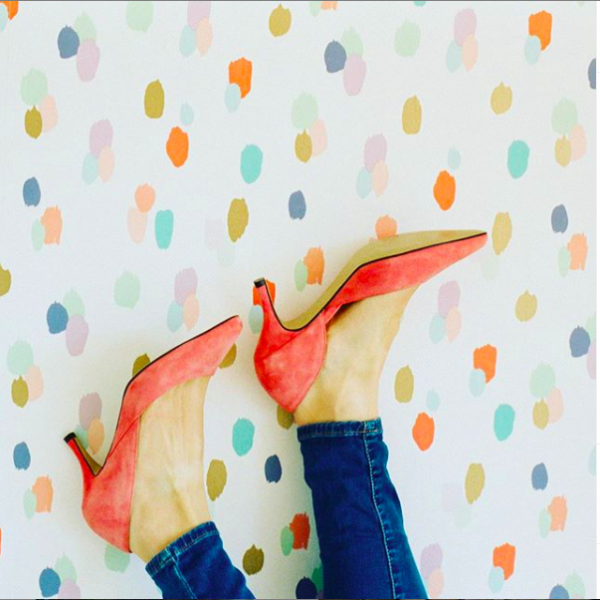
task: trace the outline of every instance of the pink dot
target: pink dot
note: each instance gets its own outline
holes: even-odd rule
[[[199,315],[200,309],[199,302],[195,295],[190,294],[186,299],[183,305],[183,321],[187,329],[190,330],[194,327],[197,322]]]
[[[462,324],[462,319],[460,311],[458,307],[454,305],[448,312],[446,319],[446,332],[448,339],[450,342],[454,341],[460,332]]]
[[[381,161],[385,162],[387,151],[387,144],[386,139],[382,134],[378,134],[371,137],[366,141],[364,149],[364,167],[371,173],[377,162]]]
[[[477,24],[477,18],[475,12],[471,9],[465,9],[456,14],[454,25],[454,41],[460,46],[462,46],[466,38],[470,35],[475,35]]]
[[[460,301],[460,288],[457,281],[449,281],[441,286],[438,293],[438,312],[443,317],[447,316],[450,309],[458,305]]]
[[[196,271],[192,268],[188,268],[178,272],[175,278],[174,289],[175,301],[182,307],[186,299],[190,294],[195,295],[197,292],[197,287],[198,281]]]
[[[571,159],[576,160],[580,159],[585,153],[587,148],[587,141],[585,132],[583,128],[580,124],[576,124],[572,129],[570,133],[569,138],[571,145]]]
[[[83,396],[80,401],[79,416],[80,423],[83,429],[87,430],[94,419],[100,419],[102,412],[102,401],[98,393],[93,393]]]
[[[549,422],[554,423],[558,421],[562,417],[564,410],[564,406],[562,394],[559,389],[553,388],[549,393],[547,400],[547,402],[549,413]]]
[[[128,230],[131,238],[134,243],[139,244],[143,241],[145,234],[147,225],[148,215],[145,211],[144,214],[134,207],[129,209],[127,223],[128,221]]]
[[[81,593],[79,588],[77,584],[70,580],[66,580],[62,582],[59,590],[58,597],[61,600],[81,600]]]
[[[372,188],[378,198],[386,191],[389,176],[388,172],[388,168],[386,164],[382,161],[378,161],[375,165],[373,170],[372,177]]]
[[[99,175],[103,182],[107,182],[110,178],[114,170],[115,162],[113,150],[110,146],[105,146],[101,151],[99,156],[98,163],[98,171]]]
[[[40,105],[40,111],[42,118],[42,126],[44,132],[52,130],[56,125],[58,121],[58,114],[56,104],[54,98],[48,94],[42,101]]]
[[[312,155],[317,156],[321,154],[326,150],[327,146],[327,134],[324,122],[318,118],[312,126],[310,130],[310,135],[312,143]]]
[[[462,49],[462,61],[464,65],[466,70],[469,71],[475,66],[478,56],[478,45],[475,36],[471,35],[465,39]]]
[[[420,572],[423,578],[428,579],[433,571],[442,567],[443,553],[441,546],[438,544],[433,544],[423,549],[420,560]]]
[[[43,377],[40,369],[38,366],[32,365],[27,372],[24,378],[27,384],[29,395],[29,400],[32,401],[41,397],[44,387]]]
[[[102,120],[93,124],[90,130],[89,143],[91,154],[97,158],[99,157],[101,151],[104,147],[112,145],[113,137],[113,131],[111,123],[107,120]]]
[[[187,18],[189,27],[195,30],[202,19],[208,19],[210,16],[211,1],[189,1],[188,4]]]
[[[344,68],[343,75],[344,86],[348,95],[352,96],[356,95],[361,91],[366,75],[367,67],[365,62],[361,56],[357,55],[351,55],[347,60]]]
[[[68,322],[65,334],[66,345],[68,351],[71,356],[78,356],[82,354],[85,348],[89,332],[89,326],[81,315],[72,315]]]
[[[212,26],[206,18],[201,20],[196,31],[196,42],[197,48],[199,52],[202,56],[206,54],[212,44],[213,38],[213,33]]]
[[[596,339],[591,344],[587,356],[587,365],[588,373],[591,378],[595,380],[596,378]]]
[[[77,55],[77,69],[80,79],[85,82],[90,81],[94,78],[99,64],[100,56],[100,50],[93,39],[83,41],[80,45]]]

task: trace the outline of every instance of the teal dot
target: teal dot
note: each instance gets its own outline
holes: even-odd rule
[[[541,43],[540,39],[536,36],[528,36],[525,43],[524,49],[524,53],[526,61],[531,65],[532,65],[538,62],[541,52]]]
[[[285,557],[291,554],[293,547],[294,536],[289,526],[285,526],[282,530],[280,536],[280,543],[282,552]]]
[[[45,228],[39,220],[36,220],[33,222],[31,235],[33,248],[37,251],[41,250],[44,244],[45,234]]]
[[[59,575],[52,569],[48,568],[43,570],[39,578],[39,583],[41,594],[43,598],[50,598],[58,594],[61,586],[61,581]]]
[[[503,404],[496,409],[494,417],[494,430],[496,437],[499,441],[503,441],[509,438],[513,431],[515,416],[515,412],[512,406]]]
[[[241,91],[239,85],[234,83],[227,86],[225,93],[225,104],[229,112],[231,113],[235,112],[238,108],[241,100]]]
[[[314,569],[312,573],[311,578],[317,590],[322,592],[324,588],[324,576],[323,565],[321,564]]]
[[[37,501],[36,497],[31,490],[27,490],[24,495],[23,500],[24,511],[27,519],[31,520],[34,516],[36,511]]]
[[[429,409],[434,412],[440,408],[441,400],[439,394],[434,390],[429,390],[427,394],[426,404]]]
[[[127,570],[130,562],[130,554],[124,553],[119,549],[109,544],[108,543],[105,550],[104,561],[107,569],[114,572],[123,573]]]
[[[523,140],[515,140],[510,146],[508,152],[508,159],[507,163],[510,174],[514,179],[517,179],[524,175],[527,170],[530,151],[529,147]]]
[[[135,31],[146,32],[152,23],[153,19],[153,2],[149,1],[127,1],[126,16],[127,24],[131,30]]]
[[[96,180],[98,176],[98,159],[90,153],[88,153],[85,158],[83,162],[82,169],[82,177],[85,183],[90,184]]]
[[[159,249],[168,249],[172,241],[174,222],[174,216],[172,210],[163,210],[156,213],[155,222],[155,237],[157,245]]]
[[[438,343],[445,338],[446,330],[446,322],[444,317],[439,314],[435,314],[431,322],[429,329],[429,334],[430,338],[433,343]]]
[[[307,284],[308,274],[308,270],[303,260],[299,260],[296,264],[294,271],[294,276],[296,288],[299,291],[303,291]]]
[[[585,328],[588,333],[592,342],[596,339],[596,316],[594,315],[588,319],[586,323]]]
[[[17,377],[24,376],[33,364],[33,352],[31,347],[26,341],[17,341],[9,348],[7,356],[7,365],[10,372]]]
[[[578,122],[578,112],[575,103],[565,98],[564,98],[553,108],[551,120],[553,130],[559,135],[568,135],[572,129]]]
[[[263,323],[263,310],[261,306],[257,305],[253,305],[250,310],[249,317],[249,323],[251,330],[254,334],[258,334],[261,332]]]
[[[358,173],[356,185],[356,189],[358,196],[362,199],[366,198],[372,190],[372,175],[367,169],[363,167]]]
[[[461,162],[461,156],[459,152],[456,148],[450,148],[448,154],[448,165],[451,170],[456,170],[460,168]]]
[[[48,95],[48,83],[45,75],[40,69],[31,69],[23,78],[21,82],[21,97],[24,103],[29,106],[39,106],[44,97]]]
[[[546,538],[550,532],[551,524],[551,515],[547,509],[543,509],[539,515],[538,524],[540,535],[542,538]]]
[[[301,130],[306,130],[311,128],[314,123],[318,118],[318,108],[316,100],[313,96],[305,93],[303,93],[293,102],[292,109],[292,122],[295,128]]]
[[[571,258],[570,253],[567,247],[564,246],[560,248],[558,255],[558,266],[559,272],[562,277],[565,277],[568,273],[570,266]]]
[[[263,155],[262,151],[255,145],[248,145],[243,149],[241,156],[241,173],[243,178],[246,183],[253,183],[259,178],[262,169]]]
[[[185,103],[181,106],[180,113],[180,120],[184,126],[188,126],[192,124],[194,119],[194,112],[192,107],[189,104]]]
[[[183,308],[174,301],[170,304],[167,315],[167,325],[170,331],[175,332],[182,326],[183,322]]]
[[[411,57],[415,55],[419,47],[421,38],[421,34],[418,24],[409,21],[405,21],[396,32],[395,37],[395,50],[397,54],[403,57]]]
[[[0,4],[0,32],[4,30],[8,22],[8,11],[6,5],[2,4],[1,6]]]
[[[504,570],[500,567],[493,567],[490,572],[488,582],[490,590],[492,593],[496,594],[500,592],[504,584]]]
[[[475,369],[471,371],[469,383],[469,387],[471,392],[473,396],[477,397],[481,395],[485,389],[486,380],[484,371],[480,369]]]
[[[452,41],[449,46],[446,55],[446,63],[447,69],[451,72],[457,71],[462,64],[462,48],[454,41]]]
[[[189,57],[193,53],[196,48],[196,32],[187,25],[183,29],[181,33],[179,43],[179,47],[181,54],[185,57]]]
[[[247,419],[243,418],[238,420],[233,427],[232,440],[233,448],[238,456],[244,456],[250,451],[253,445],[255,430],[253,423]]]
[[[414,2],[415,6],[420,7],[422,7],[426,5],[426,0],[414,0]]]
[[[554,370],[549,364],[539,364],[534,370],[530,378],[530,390],[532,395],[536,398],[542,399],[543,398],[547,398],[550,392],[555,386],[556,383]]]

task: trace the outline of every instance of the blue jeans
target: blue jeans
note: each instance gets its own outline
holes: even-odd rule
[[[314,510],[324,572],[324,597],[341,599],[362,598],[402,598],[421,599],[427,597],[405,533],[400,502],[387,470],[388,450],[382,438],[381,420],[362,422],[320,423],[299,427],[298,435],[304,460],[305,479],[312,491]],[[147,570],[162,591],[164,598],[254,598],[247,586],[241,572],[233,566],[224,549],[215,525],[211,521],[191,531],[165,549],[148,564]]]

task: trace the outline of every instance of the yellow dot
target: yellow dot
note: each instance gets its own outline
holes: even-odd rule
[[[26,405],[29,399],[29,393],[28,386],[25,380],[21,377],[13,381],[11,389],[11,394],[13,402],[18,406],[22,408]]]
[[[249,211],[245,199],[239,199],[237,198],[232,200],[230,206],[228,214],[228,228],[229,236],[232,242],[235,242],[242,237],[249,222]]]
[[[396,375],[395,384],[395,396],[397,401],[403,403],[411,402],[414,392],[414,377],[411,368],[407,365],[399,370]]]
[[[497,255],[501,254],[507,247],[512,237],[512,222],[509,213],[498,213],[495,218],[492,230],[492,243],[494,251]]]
[[[248,549],[244,555],[243,560],[243,567],[245,572],[249,575],[253,575],[261,571],[263,567],[264,563],[264,553],[262,549],[258,549],[254,545],[249,549]]]
[[[483,466],[480,464],[471,464],[468,469],[465,481],[465,490],[466,498],[469,504],[472,504],[480,497],[485,485],[485,472]]]
[[[536,427],[542,430],[545,429],[549,422],[549,408],[547,404],[544,400],[540,400],[539,402],[535,403],[533,410],[533,421]]]
[[[491,106],[494,113],[498,115],[506,112],[511,108],[512,102],[512,90],[509,86],[505,86],[502,82],[493,91],[491,97]]]
[[[27,134],[31,137],[35,139],[39,137],[42,131],[42,117],[40,112],[35,106],[26,111],[25,120],[25,130]]]
[[[557,163],[565,168],[570,162],[572,153],[570,141],[564,136],[557,140],[555,144],[555,158]]]
[[[207,486],[208,494],[211,500],[214,501],[222,494],[227,482],[227,470],[223,461],[215,459],[210,462],[207,474]]]
[[[150,363],[150,358],[146,353],[137,357],[134,362],[132,369],[132,377],[134,376],[146,366]]]
[[[286,429],[290,429],[294,421],[294,417],[292,413],[286,411],[278,405],[277,408],[277,419],[278,423],[282,428]]]
[[[518,320],[523,322],[530,320],[535,316],[537,309],[537,300],[536,296],[526,291],[518,297],[515,308],[515,313]]]
[[[236,359],[237,355],[237,347],[235,343],[229,350],[226,355],[223,359],[220,365],[220,368],[223,369],[227,368],[233,365]]]
[[[12,281],[11,272],[7,269],[3,269],[0,263],[0,296],[7,294],[11,287]]]
[[[402,123],[403,129],[406,134],[413,135],[419,133],[421,127],[422,117],[422,108],[419,100],[415,95],[405,101],[402,113]]]
[[[304,131],[296,136],[295,145],[295,151],[297,158],[301,161],[305,163],[309,161],[312,155],[312,140],[309,134],[305,131]]]
[[[164,90],[162,85],[158,79],[148,84],[145,91],[144,104],[145,113],[148,118],[156,119],[161,117],[163,115],[165,100]]]
[[[284,8],[280,3],[279,6],[272,11],[269,20],[269,28],[272,35],[276,37],[284,35],[289,31],[291,24],[291,10]]]

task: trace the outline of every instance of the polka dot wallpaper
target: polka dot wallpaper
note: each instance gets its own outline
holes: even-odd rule
[[[206,479],[211,511],[234,563],[245,572],[256,596],[268,598],[314,598],[323,592],[323,576],[311,503],[292,420],[263,393],[254,376],[252,354],[263,320],[252,279],[266,277],[283,318],[297,316],[328,284],[351,253],[369,240],[421,229],[477,228],[490,232],[487,247],[423,285],[413,297],[381,379],[380,408],[391,455],[389,468],[401,497],[415,556],[431,598],[595,598],[595,380],[596,376],[595,253],[595,2],[139,2],[0,2],[0,596],[19,598],[155,598],[159,594],[138,560],[108,546],[87,528],[80,511],[82,485],[78,467],[61,438],[73,429],[98,462],[105,457],[116,423],[122,390],[132,374],[171,347],[238,312],[247,326],[209,387],[206,420]]]

